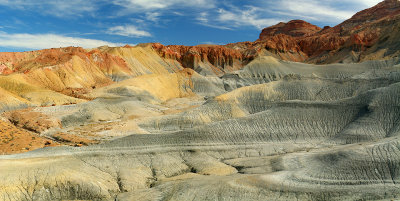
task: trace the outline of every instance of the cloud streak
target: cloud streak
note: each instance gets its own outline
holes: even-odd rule
[[[265,10],[252,6],[244,6],[243,8],[239,8],[233,5],[226,6],[228,7],[217,9],[216,11],[202,12],[195,18],[199,24],[210,27],[220,29],[235,30],[233,29],[248,27],[253,27],[259,29],[269,26],[273,25],[283,20],[282,19],[278,19],[274,17],[263,16]]]
[[[132,25],[128,25],[126,26],[116,26],[108,29],[107,33],[113,35],[117,35],[129,37],[138,37],[136,38],[144,37],[148,37],[152,36],[149,32],[141,30],[140,30],[136,27]]]
[[[333,21],[335,22],[348,19],[354,14],[354,11],[349,11],[336,9],[332,6],[327,6],[320,2],[322,1],[308,0],[299,0],[295,1],[289,0],[283,0],[280,7],[285,9],[288,13],[294,15],[305,16],[312,19],[327,21]]]
[[[207,9],[214,8],[216,4],[216,0],[115,0],[111,2],[114,4],[122,7],[128,9],[127,11],[134,12],[145,12],[159,10],[168,10],[180,8],[196,8]]]
[[[217,19],[216,17],[217,21],[218,22],[222,24],[231,24],[231,26],[236,27],[247,26],[251,26],[255,27],[259,29],[275,24],[281,21],[282,20],[276,19],[271,17],[271,18],[264,17],[260,15],[261,9],[259,9],[255,7],[246,7],[248,8],[242,10],[238,8],[233,8],[233,9],[229,11],[224,9],[219,9]]]
[[[99,5],[90,1],[84,0],[70,0],[66,1],[62,0],[42,0],[38,1],[28,0],[0,0],[0,6],[5,6],[14,9],[23,10],[36,11],[41,14],[54,16],[59,17],[71,17],[82,16],[87,14],[91,14],[97,10]]]
[[[33,49],[31,50],[40,49],[53,48],[73,46],[77,46],[87,48],[93,48],[106,45],[109,46],[122,46],[123,44],[118,43],[114,43],[101,40],[90,39],[75,37],[70,37],[61,35],[51,34],[28,34],[24,33],[16,34],[9,34],[4,32],[0,32],[0,46],[3,47],[20,48]]]
[[[352,4],[350,3],[361,5],[365,7],[365,8],[374,6],[375,5],[382,1],[383,0],[341,0],[341,3],[344,4]],[[334,0],[327,0],[330,1],[332,3],[338,2]]]

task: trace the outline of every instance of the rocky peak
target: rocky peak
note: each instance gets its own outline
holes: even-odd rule
[[[282,59],[287,59],[297,61],[316,63],[325,63],[340,62],[346,59],[349,52],[356,56],[352,57],[349,61],[358,62],[372,58],[376,58],[375,54],[380,51],[382,46],[390,46],[391,48],[383,58],[390,58],[397,55],[396,51],[400,51],[399,46],[393,43],[397,41],[396,31],[400,25],[400,0],[385,0],[370,8],[357,13],[349,19],[338,25],[333,27],[326,26],[322,29],[305,21],[299,20],[294,20],[286,23],[282,23],[263,29],[256,43],[260,43],[265,49],[275,54]],[[293,57],[287,55],[301,55],[297,56]],[[343,56],[334,56],[339,54]]]
[[[260,40],[263,40],[269,37],[274,36],[280,34],[282,34],[294,37],[298,37],[311,35],[321,30],[321,28],[302,20],[293,20],[286,23],[282,22],[270,27],[263,29],[260,35]]]
[[[336,26],[336,30],[347,30],[362,27],[360,26],[365,25],[375,23],[385,19],[391,19],[400,15],[400,1],[398,0],[385,0],[374,6],[368,9],[363,10],[357,13],[351,17],[351,18]]]

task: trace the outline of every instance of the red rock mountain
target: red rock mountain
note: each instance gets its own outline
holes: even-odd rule
[[[385,59],[396,57],[400,54],[400,2],[397,0],[385,0],[373,7],[357,13],[351,18],[336,26],[332,27],[327,26],[322,28],[301,20],[293,20],[286,23],[281,22],[276,25],[263,29],[258,40],[254,42],[243,42],[230,44],[223,46],[196,46],[192,47],[171,45],[173,46],[165,46],[158,44],[153,45],[161,57],[175,59],[181,63],[184,67],[195,68],[199,62],[208,62],[215,66],[215,71],[223,72],[225,68],[234,69],[246,64],[259,54],[264,54],[271,55],[284,60],[321,64],[343,62],[360,62],[368,60]]]
[[[239,50],[223,46],[217,45],[209,45],[189,46],[175,45],[165,46],[156,42],[153,47],[163,58],[176,60],[180,63],[185,67],[195,69],[200,66],[210,64],[213,73],[220,75],[227,71],[236,70],[240,69],[243,65],[247,63],[253,59],[253,56],[244,54]]]
[[[320,28],[300,20],[294,20],[287,23],[281,23],[264,29],[260,35],[259,40],[255,42],[262,46],[282,59],[314,63],[356,62],[367,60],[380,59],[387,59],[397,56],[400,52],[399,36],[400,22],[400,2],[397,0],[386,0],[373,7],[359,12],[349,19],[334,27],[326,27],[321,30]]]
[[[300,20],[293,20],[286,23],[282,22],[276,25],[263,29],[260,35],[260,40],[263,40],[275,35],[280,34],[288,35],[293,37],[308,36],[312,35],[321,30],[321,28],[304,21]]]

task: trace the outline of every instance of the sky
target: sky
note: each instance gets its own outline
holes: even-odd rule
[[[105,45],[112,46],[135,45],[140,43],[157,42],[167,45],[175,44],[182,45],[215,44],[223,44],[246,41],[255,41],[263,28],[282,22],[286,22],[295,19],[301,19],[321,27],[328,25],[334,26],[349,18],[359,11],[376,5],[381,0],[224,0],[39,0],[0,0],[0,52],[28,51],[40,49],[73,46],[80,46],[86,48],[93,48]]]

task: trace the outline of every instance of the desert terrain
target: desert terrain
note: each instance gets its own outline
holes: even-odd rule
[[[0,53],[0,200],[248,200],[397,200],[400,195],[400,1],[386,0],[373,7],[362,11],[337,26],[321,28],[301,20],[295,20],[265,28],[256,41],[216,45],[183,46],[148,43],[135,46],[111,47],[104,46],[91,49],[76,47],[57,48],[34,51]]]

